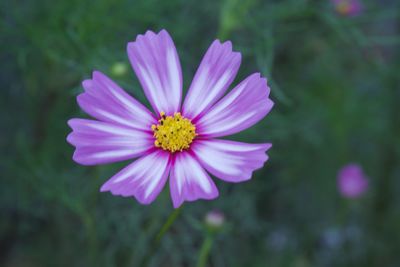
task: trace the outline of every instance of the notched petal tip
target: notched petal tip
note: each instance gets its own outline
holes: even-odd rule
[[[229,40],[223,42],[218,39],[217,39],[215,40],[214,40],[210,47],[210,48],[218,50],[225,53],[230,54],[229,57],[230,55],[233,59],[234,60],[241,60],[241,53],[238,51],[234,51],[232,42]]]
[[[73,129],[73,125],[76,119],[77,118],[71,118],[73,119],[69,119],[67,122],[67,125],[72,129]]]
[[[169,32],[164,29],[162,29],[157,33],[151,30],[147,30],[144,34],[138,34],[136,37],[135,41],[130,42],[129,41],[127,45],[128,47],[135,44],[136,43],[144,41],[144,39],[149,38],[154,38],[158,36],[166,36],[170,37]]]
[[[142,205],[149,205],[156,199],[154,198],[150,198],[144,199],[135,195],[126,195],[122,193],[114,191],[108,184],[104,184],[100,189],[100,192],[108,192],[112,195],[115,196],[119,196],[132,198],[134,199]]]
[[[157,34],[153,31],[151,30],[147,30],[144,35],[144,36],[149,37],[147,36],[154,37],[157,35],[159,34]]]
[[[82,93],[78,95],[77,94],[76,100],[79,106],[83,109],[85,108],[87,104],[85,98],[87,98],[86,93]]]
[[[265,143],[263,144],[265,151],[265,152],[272,148],[272,143]]]
[[[252,83],[255,86],[257,86],[263,89],[265,89],[266,96],[268,100],[266,101],[273,103],[272,100],[271,101],[269,97],[270,93],[270,87],[269,87],[267,78],[263,76],[262,75],[260,72],[258,72],[251,74],[248,78],[248,83]],[[268,102],[267,104],[269,104]]]
[[[173,208],[176,209],[180,207],[183,203],[183,201],[178,202],[180,203],[175,203],[173,200]]]
[[[232,51],[232,42],[229,40],[226,41],[221,44],[227,49],[231,51]]]
[[[269,106],[268,111],[268,112],[267,115],[274,106],[276,104],[269,98],[268,98],[267,105]],[[267,93],[269,94],[269,92]],[[269,95],[267,96],[269,97]]]
[[[211,43],[210,48],[213,48],[218,45],[222,45],[221,41],[218,39],[216,39]]]
[[[81,118],[72,118],[67,121],[68,126],[73,130],[75,130],[78,126],[87,121],[89,121],[89,120]]]
[[[241,52],[233,52],[233,56],[236,58],[234,59],[240,63],[242,59],[242,55]]]
[[[92,80],[95,80],[100,81],[104,79],[109,80],[109,79],[105,74],[100,71],[96,70],[95,69],[92,73]]]
[[[144,199],[140,197],[134,195],[133,197],[142,205],[149,205],[155,201],[157,196]]]
[[[217,191],[216,186],[212,193],[208,195],[195,198],[191,199],[176,198],[172,197],[172,202],[174,210],[175,209],[179,208],[185,201],[188,202],[192,202],[200,200],[206,201],[210,201],[215,199],[218,198],[219,194],[218,189]]]
[[[212,47],[216,45],[220,46],[220,47],[225,49],[233,51],[232,50],[232,42],[229,40],[223,41],[219,39],[216,39],[212,42],[211,47]]]
[[[129,42],[128,41],[126,48],[126,49],[129,54],[131,49],[132,50],[134,48],[135,42],[133,41]]]
[[[85,90],[86,91],[92,87],[93,85],[93,80],[91,79],[86,79],[84,80],[83,80],[81,84],[82,84],[82,86]]]
[[[163,36],[169,37],[170,39],[170,35],[169,32],[165,29],[161,29],[158,34],[158,35]]]
[[[79,155],[78,149],[76,149],[74,153],[72,158],[73,160],[74,161],[79,164],[85,166],[92,166],[99,165],[99,164],[91,162],[87,162],[83,157]]]
[[[72,132],[68,134],[66,138],[66,141],[71,145],[75,147],[76,147],[76,144],[73,139],[74,132]]]
[[[110,187],[108,182],[105,183],[101,186],[99,191],[101,192],[105,192],[110,191]]]
[[[99,75],[103,75],[102,72],[101,72],[98,70],[93,70],[92,73],[92,78],[94,78]]]

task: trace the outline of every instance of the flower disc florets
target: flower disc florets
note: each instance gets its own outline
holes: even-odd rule
[[[174,113],[174,116],[166,116],[164,112],[160,113],[161,118],[157,121],[159,122],[156,126],[154,123],[151,127],[154,133],[154,136],[156,139],[154,143],[156,147],[162,148],[163,150],[167,150],[173,153],[177,151],[182,151],[189,148],[192,142],[196,135],[196,128],[194,124],[189,119],[185,118],[178,112]]]

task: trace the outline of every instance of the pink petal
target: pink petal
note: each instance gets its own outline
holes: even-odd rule
[[[127,50],[130,61],[149,101],[154,110],[158,114],[162,111],[168,115],[173,113],[179,111],[180,107],[182,91],[182,76],[179,58],[174,44],[170,36],[166,30],[162,30],[157,34],[151,31],[147,31],[145,35],[139,35],[135,42],[128,43]]]
[[[161,150],[156,150],[151,153],[140,158],[123,169],[111,178],[101,187],[100,191],[111,191],[111,194],[125,196],[123,197],[134,196],[141,204],[149,204],[156,198],[163,188],[166,182],[170,168],[170,154]]]
[[[213,140],[198,140],[191,145],[192,150],[201,163],[206,169],[208,171],[215,176],[223,180],[230,182],[242,182],[250,179],[253,171],[262,167],[269,157],[265,153],[271,146],[271,144],[252,144],[223,140],[211,139]]]
[[[187,152],[181,152],[176,154],[171,171],[170,182],[171,197],[175,208],[179,207],[184,201],[194,201],[198,199],[215,199],[218,195],[218,191],[214,183],[209,176],[196,160]]]
[[[221,44],[219,40],[215,40],[210,47],[203,58],[201,63],[195,75],[184,102],[182,110],[183,115],[189,118],[194,119],[200,114],[204,112],[216,102],[225,92],[235,77],[239,68],[241,60],[241,56],[240,53],[232,51],[232,45],[230,41]]]
[[[86,80],[82,83],[85,90],[86,91],[77,97],[78,103],[83,110],[96,119],[137,129],[146,130],[150,130],[151,125],[156,122],[149,110],[128,94],[109,78],[100,72],[94,70],[92,79]]]
[[[217,137],[229,135],[239,132],[253,125],[263,118],[271,109],[274,103],[269,98],[270,89],[268,88],[266,78],[262,78],[257,73],[250,76],[243,81],[217,103],[203,116],[196,122],[197,132],[201,135],[209,137]]]
[[[130,159],[140,156],[148,150],[153,147],[154,139],[150,133],[119,125],[110,123],[84,119],[72,119],[67,122],[73,130],[67,137],[67,141],[77,148],[72,158],[77,162],[84,165],[94,165],[119,161]]]

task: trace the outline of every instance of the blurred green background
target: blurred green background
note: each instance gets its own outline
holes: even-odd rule
[[[280,1],[242,0],[207,1],[181,0],[158,1],[106,0],[95,1],[81,0],[17,0],[1,1],[0,48],[1,117],[0,148],[0,266],[10,267],[67,266],[196,266],[203,241],[210,233],[204,226],[203,217],[214,208],[224,213],[226,222],[221,229],[212,233],[213,243],[205,265],[219,267],[244,266],[400,266],[400,2],[396,0],[364,1],[364,9],[357,17],[338,14],[329,0],[284,0]],[[273,142],[270,159],[263,169],[256,171],[251,181],[234,185],[215,180],[221,195],[216,201],[200,201],[185,204],[179,216],[158,245],[154,243],[155,236],[173,210],[167,188],[150,207],[139,205],[134,199],[116,197],[99,191],[100,185],[128,162],[92,167],[80,166],[72,161],[73,148],[64,140],[70,131],[65,121],[73,117],[87,117],[78,107],[75,98],[82,90],[80,82],[89,77],[94,69],[104,72],[139,100],[147,104],[138,82],[128,62],[125,44],[149,29],[156,31],[166,28],[175,41],[181,61],[184,77],[184,88],[188,87],[203,54],[214,39],[231,40],[235,50],[241,52],[243,59],[236,83],[251,73],[259,71],[268,78],[275,106],[271,113],[257,125],[233,138],[247,142]],[[345,199],[337,192],[336,175],[340,168],[350,162],[360,163],[369,178],[369,191],[358,199]]]

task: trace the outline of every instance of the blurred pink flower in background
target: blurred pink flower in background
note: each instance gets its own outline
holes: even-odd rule
[[[331,1],[334,6],[337,13],[344,16],[354,16],[358,15],[362,12],[363,6],[361,0],[331,0]]]
[[[355,164],[348,164],[340,169],[337,179],[338,187],[339,191],[343,197],[350,198],[356,198],[362,196],[368,188],[368,182],[367,178],[362,169],[359,165]]]
[[[205,221],[206,225],[212,228],[217,228],[221,227],[224,223],[225,221],[225,217],[223,213],[217,210],[212,210],[206,214],[204,221]]]

